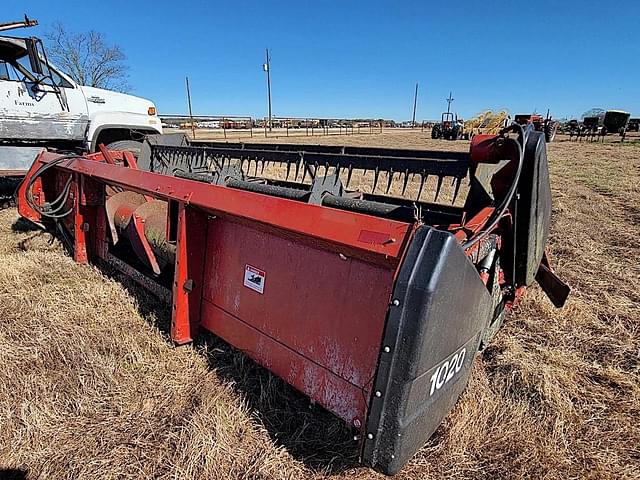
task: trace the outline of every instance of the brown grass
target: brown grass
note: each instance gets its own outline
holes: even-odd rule
[[[74,264],[48,235],[35,231],[11,209],[0,211],[0,478],[131,478],[378,478],[371,470],[356,466],[354,445],[342,423],[212,336],[204,335],[195,346],[173,348],[166,333],[168,314],[153,299],[116,274]],[[477,363],[471,383],[439,431],[398,476],[402,478],[638,478],[640,470],[640,283],[640,148],[636,145],[558,143],[550,145],[554,208],[551,248],[560,275],[575,288],[566,308],[556,311],[535,286]],[[305,141],[467,149],[466,142],[433,142],[417,131],[398,134],[300,139]]]

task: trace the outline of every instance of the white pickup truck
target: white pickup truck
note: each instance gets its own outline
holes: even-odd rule
[[[65,151],[95,151],[101,143],[113,148],[137,150],[144,135],[162,133],[161,122],[157,115],[155,105],[149,100],[108,90],[79,85],[66,74],[48,62],[42,41],[33,37],[21,38],[0,36],[0,177],[18,176],[27,170],[37,154],[43,147],[59,149]]]

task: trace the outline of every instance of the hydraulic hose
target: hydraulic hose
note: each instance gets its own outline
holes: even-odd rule
[[[26,186],[26,200],[30,207],[43,217],[50,218],[55,220],[66,217],[73,211],[73,207],[61,213],[69,198],[71,190],[72,176],[70,175],[63,188],[61,193],[52,201],[47,203],[44,208],[40,206],[34,201],[32,189],[35,182],[45,172],[51,168],[66,160],[81,158],[83,157],[76,155],[66,155],[57,158],[39,167],[29,179]]]
[[[520,134],[518,140],[508,137],[504,138],[506,142],[511,142],[517,147],[518,153],[518,161],[515,173],[510,187],[501,204],[494,212],[494,214],[483,230],[479,232],[464,243],[461,247],[465,250],[474,245],[492,231],[504,215],[510,204],[517,189],[518,184],[524,161],[524,146],[526,143],[526,138],[525,131],[521,125],[515,123],[500,131],[500,136],[508,132],[514,130],[518,130]]]

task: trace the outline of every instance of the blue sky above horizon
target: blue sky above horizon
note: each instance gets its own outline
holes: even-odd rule
[[[453,110],[467,118],[484,109],[508,109],[511,113],[544,112],[549,108],[555,117],[577,117],[592,107],[624,109],[640,117],[640,1],[620,0],[615,6],[593,0],[479,1],[438,2],[422,1],[373,1],[217,2],[105,0],[101,2],[32,0],[27,4],[15,2],[3,6],[3,22],[20,19],[24,13],[39,20],[41,26],[8,34],[43,36],[50,24],[59,21],[70,31],[102,31],[110,42],[120,45],[128,57],[131,93],[153,99],[161,114],[181,114],[187,111],[184,77],[189,75],[195,114],[265,116],[267,107],[265,73],[261,70],[266,46],[272,50],[273,114],[278,116],[353,117],[378,117],[406,120],[411,118],[415,82],[420,82],[417,119],[436,119],[446,107],[445,97],[453,90]]]

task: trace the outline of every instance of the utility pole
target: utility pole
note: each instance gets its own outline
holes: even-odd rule
[[[417,106],[418,86],[418,82],[416,82],[415,89],[414,100],[413,109],[412,124],[412,128],[414,128],[416,123],[416,110]]]
[[[272,124],[272,111],[271,92],[270,69],[270,62],[271,60],[269,50],[267,47],[266,52],[266,61],[263,65],[263,69],[267,75],[268,97],[268,128],[271,132]]]
[[[195,140],[195,128],[193,119],[192,108],[190,92],[189,80],[188,77],[184,77],[186,78],[186,86],[188,102],[189,113],[191,126],[192,134],[192,135]]]
[[[450,94],[448,98],[446,99],[448,103],[448,106],[447,113],[450,113],[450,108],[451,104],[454,100],[454,98],[452,98],[452,93],[450,90]]]

